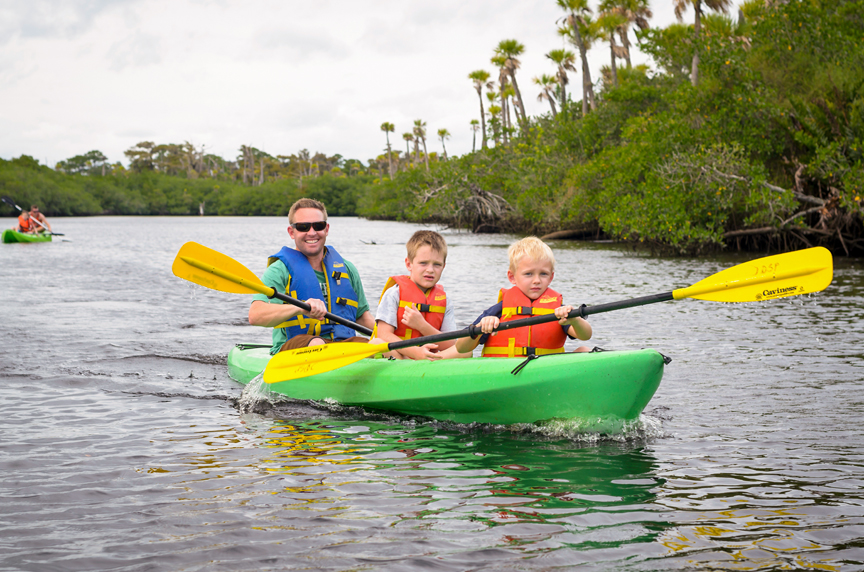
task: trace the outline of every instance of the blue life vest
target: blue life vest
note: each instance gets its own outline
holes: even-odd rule
[[[268,258],[268,266],[277,260],[283,261],[290,275],[285,294],[304,301],[313,298],[324,300],[330,313],[351,321],[357,321],[358,297],[352,286],[345,262],[334,248],[326,246],[323,265],[327,282],[327,292],[322,292],[318,278],[305,255],[284,245],[279,252]],[[283,324],[288,339],[301,334],[309,334],[337,340],[349,338],[356,335],[355,331],[348,327],[331,322],[325,318],[320,321],[299,313]]]

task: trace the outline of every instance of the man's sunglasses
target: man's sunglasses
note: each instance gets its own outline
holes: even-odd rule
[[[316,231],[323,231],[327,225],[327,221],[317,221],[311,223],[307,222],[295,223],[291,224],[292,228],[300,232],[309,232],[310,229],[314,229]]]

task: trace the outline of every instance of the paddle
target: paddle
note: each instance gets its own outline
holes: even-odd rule
[[[23,209],[12,201],[10,197],[4,196],[0,199],[7,204],[16,208],[19,212],[23,212]],[[56,236],[66,236],[62,233],[55,233],[49,230],[37,219],[33,217],[30,217],[30,220],[32,220],[38,224],[50,234]]]
[[[219,252],[194,242],[188,242],[182,246],[175,259],[172,268],[174,274],[183,279],[214,290],[231,293],[250,294],[261,293],[272,299],[276,298],[308,311],[312,307],[307,303],[277,291],[273,288],[267,286],[249,269],[235,260]],[[324,315],[330,321],[341,324],[367,335],[372,335],[372,330],[351,321],[328,312]],[[200,271],[204,271],[210,275],[202,275]]]
[[[660,302],[688,298],[724,302],[746,302],[768,300],[824,290],[831,283],[833,276],[832,256],[826,248],[818,247],[758,259],[723,270],[689,287],[659,294],[593,306],[582,306],[572,311],[567,317],[579,317]],[[385,344],[340,343],[315,346],[277,353],[269,362],[264,373],[264,382],[273,383],[305,377],[336,369],[378,353],[481,334],[480,326],[472,325],[462,330]],[[554,313],[501,323],[496,331],[540,324],[557,320]]]

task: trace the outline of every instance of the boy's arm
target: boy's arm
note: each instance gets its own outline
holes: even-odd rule
[[[555,310],[555,315],[559,318],[559,322],[562,326],[569,325],[567,332],[569,337],[585,341],[591,338],[593,331],[592,327],[587,321],[580,317],[576,317],[571,319],[566,318],[569,313],[573,310],[572,306],[561,306]]]
[[[440,359],[440,356],[431,352],[427,347],[407,347],[395,351],[406,358],[415,360],[428,359]],[[388,343],[402,341],[395,333],[395,328],[391,325],[378,319],[377,324],[377,337],[383,341]]]
[[[422,313],[412,306],[405,307],[402,322],[409,328],[418,332],[423,336],[431,336],[442,332],[430,325],[423,316]],[[439,350],[443,350],[452,346],[456,343],[452,340],[437,343]]]
[[[489,335],[493,335],[493,331],[500,323],[499,316],[502,310],[502,304],[498,303],[484,312],[481,316],[476,319],[473,324],[479,324],[480,328],[484,335],[473,338],[469,337],[457,339],[455,346],[455,351],[459,353],[467,353],[472,351],[482,342],[484,344]]]

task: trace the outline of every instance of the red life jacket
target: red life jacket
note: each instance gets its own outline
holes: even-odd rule
[[[567,337],[561,325],[556,320],[547,323],[501,331],[489,337],[482,351],[483,357],[516,357],[530,355],[544,355],[564,352],[564,344]],[[506,290],[502,289],[498,300],[503,302],[501,322],[505,322],[533,316],[553,314],[554,310],[562,305],[562,295],[549,288],[537,300],[531,301],[517,286]]]
[[[447,303],[446,294],[442,287],[437,284],[424,293],[409,276],[403,275],[389,278],[382,292],[382,296],[391,286],[398,285],[400,298],[397,313],[397,321],[395,334],[404,340],[420,337],[422,334],[407,327],[402,321],[406,307],[413,306],[420,311],[424,318],[431,326],[440,331],[443,321]]]
[[[18,218],[18,223],[20,228],[22,232],[28,232],[33,229],[33,224],[30,218],[24,219],[24,215],[22,213]]]

